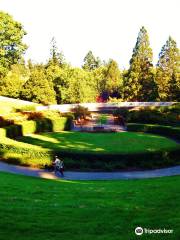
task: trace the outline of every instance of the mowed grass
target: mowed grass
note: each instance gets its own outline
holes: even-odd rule
[[[21,240],[57,240],[61,239],[66,240],[126,240],[141,239],[175,239],[179,239],[180,233],[179,223],[180,215],[180,196],[178,188],[180,181],[180,176],[159,178],[155,179],[120,181],[77,181],[47,180],[15,175],[6,173],[0,173],[0,240],[14,239]],[[173,229],[174,233],[165,235],[159,234],[136,236],[133,230],[138,226],[155,229],[162,228]]]
[[[151,134],[137,133],[132,132],[110,133],[95,133],[73,132],[61,132],[57,133],[53,133],[33,134],[32,135],[20,138],[19,141],[55,150],[59,150],[71,152],[76,152],[101,153],[99,154],[108,153],[112,154],[125,153],[132,154],[134,153],[151,152],[168,149],[172,149],[178,147],[178,144],[174,141],[165,137]]]

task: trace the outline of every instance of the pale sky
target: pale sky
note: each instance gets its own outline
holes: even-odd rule
[[[145,26],[149,34],[150,39],[150,43],[154,53],[154,62],[156,63],[161,48],[171,34],[180,47],[180,33],[179,29],[180,19],[180,0],[0,0],[0,10],[7,12],[13,16],[15,20],[20,21],[23,25],[28,34],[23,40],[29,47],[25,55],[26,59],[30,58],[36,62],[45,62],[49,57],[50,42],[53,36],[55,37],[59,50],[62,50],[68,62],[75,66],[81,66],[83,62],[84,57],[89,50],[93,51],[94,55],[106,60],[110,58],[116,60],[121,68],[127,68],[131,57],[133,48],[135,44],[140,27]]]

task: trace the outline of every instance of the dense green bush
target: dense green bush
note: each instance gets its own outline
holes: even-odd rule
[[[44,167],[46,163],[47,164],[49,165],[52,163],[53,157],[53,152],[52,152],[48,150],[44,150],[40,151],[29,148],[20,148],[13,145],[4,144],[0,144],[0,158],[9,163],[10,163],[27,166],[40,167]]]
[[[88,109],[89,108],[84,107],[80,105],[77,106],[71,109],[72,113],[73,112],[75,119],[79,119],[77,118],[83,119],[87,119],[85,118],[91,114]]]
[[[30,120],[36,120],[43,119],[44,116],[42,112],[38,112],[34,111],[36,112],[26,112],[27,116],[27,119]]]
[[[157,108],[143,108],[139,110],[134,110],[129,112],[127,120],[130,122],[155,124],[174,125],[179,125],[180,127],[180,114],[178,108],[178,107],[171,108],[167,107],[159,107],[161,108],[155,107]]]
[[[180,140],[180,129],[179,127],[165,126],[161,125],[157,125],[143,124],[129,123],[127,126],[128,131],[142,132],[149,133],[157,134],[162,135],[173,138],[179,140]]]
[[[64,158],[65,165],[67,169],[86,170],[97,170],[110,171],[126,169],[126,170],[131,169],[150,169],[166,167],[178,165],[180,164],[180,160],[179,156],[180,152],[180,148],[179,148],[169,150],[153,152],[144,153],[128,154],[106,154],[84,153],[76,153],[70,152],[56,151],[56,155],[57,153],[63,160]]]
[[[0,138],[6,137],[6,129],[2,128],[0,128]]]
[[[24,135],[31,134],[36,132],[36,128],[37,126],[36,121],[31,120],[29,121],[25,121],[21,123],[22,127],[22,135]]]
[[[2,133],[3,136],[6,136],[10,138],[14,138],[28,134],[43,132],[53,132],[66,130],[70,130],[71,128],[71,118],[61,117],[60,118],[54,119],[53,120],[49,119],[33,120],[20,122],[19,124],[10,125],[10,126],[2,128],[0,128],[0,134]]]
[[[11,125],[5,128],[6,130],[6,136],[9,138],[15,138],[23,135],[22,132],[22,126],[20,125]]]
[[[14,124],[14,120],[5,119],[4,117],[0,116],[0,127],[4,127],[9,126],[13,124]]]

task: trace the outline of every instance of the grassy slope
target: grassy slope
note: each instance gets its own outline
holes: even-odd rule
[[[164,137],[150,134],[136,133],[132,132],[112,133],[92,133],[70,132],[63,132],[59,133],[46,133],[39,135],[35,134],[30,136],[24,137],[20,139],[22,142],[26,142],[32,144],[42,146],[42,147],[67,151],[73,151],[77,152],[81,151],[86,152],[109,153],[128,153],[149,152],[156,151],[161,149],[165,149],[177,147],[179,145],[172,140],[171,140]]]
[[[31,105],[31,106],[33,105],[35,106],[40,104],[29,102],[30,101],[25,101],[17,99],[16,99],[5,97],[0,96],[0,114],[5,114],[9,113],[12,109],[13,108],[19,108],[24,106]]]
[[[180,195],[177,187],[180,183],[180,177],[172,177],[144,180],[120,181],[63,181],[45,180],[13,175],[0,172],[0,239],[36,240],[57,240],[61,239],[66,240],[129,240],[138,239],[141,237],[136,237],[134,233],[134,227],[139,226],[150,228],[167,228],[174,229],[174,235],[153,235],[149,236],[145,235],[140,239],[167,239],[179,239],[180,233],[178,226],[178,221],[180,217],[180,203],[179,199]]]

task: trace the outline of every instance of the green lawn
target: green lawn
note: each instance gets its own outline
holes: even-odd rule
[[[17,99],[10,98],[6,97],[1,97],[0,95],[0,114],[7,114],[11,111],[13,110],[11,109],[16,109],[29,106],[37,106],[40,105],[36,103],[32,103],[28,101],[25,101]]]
[[[0,173],[0,239],[3,240],[15,239],[20,240],[83,240],[119,240],[148,239],[167,239],[179,240],[180,232],[179,223],[180,215],[180,196],[178,188],[180,181],[180,177],[168,177],[155,179],[120,181],[76,181],[46,180],[4,173]],[[174,234],[164,235],[160,234],[152,235],[144,235],[140,237],[135,236],[134,229],[138,226],[155,229],[160,228],[174,229]]]
[[[174,141],[165,137],[160,136],[151,134],[137,133],[132,132],[110,133],[95,133],[73,132],[61,132],[59,133],[52,133],[34,134],[21,138],[20,141],[28,143],[46,148],[57,150],[61,150],[71,152],[77,152],[108,153],[112,153],[116,154],[121,153],[126,153],[130,154],[133,153],[152,152],[160,150],[175,148],[179,145]]]

